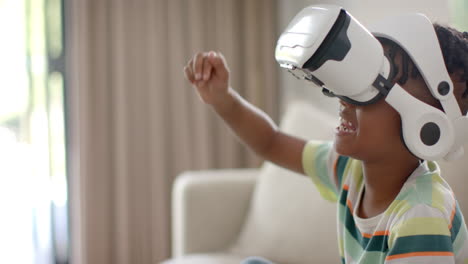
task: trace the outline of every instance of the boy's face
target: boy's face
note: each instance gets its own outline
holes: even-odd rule
[[[364,161],[370,161],[386,159],[398,157],[403,158],[416,159],[405,146],[402,139],[401,130],[401,120],[398,112],[394,109],[383,99],[371,105],[361,106],[353,105],[340,100],[340,116],[342,119],[339,126],[335,132],[335,139],[334,143],[336,151],[340,154]],[[423,100],[427,97],[429,92],[425,83],[422,78],[410,78],[402,87],[412,95]],[[401,54],[397,54],[395,58],[395,64],[401,70],[402,58]],[[394,82],[400,78],[402,73],[401,72],[394,78]],[[387,53],[390,49],[384,44],[384,51]]]
[[[365,106],[358,106],[347,103],[340,100],[340,116],[341,120],[340,125],[335,131],[335,149],[339,154],[352,157],[359,160],[368,161],[390,157],[393,155],[400,155],[408,151],[405,147],[400,138],[401,131],[400,116],[385,100],[381,100],[373,104]]]

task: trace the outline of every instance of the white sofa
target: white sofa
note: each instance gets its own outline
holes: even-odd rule
[[[239,169],[185,172],[177,178],[173,188],[172,213],[172,232],[173,258],[162,263],[164,264],[237,264],[247,256],[260,256],[281,264],[339,263],[336,239],[336,206],[322,199],[308,178],[278,167],[266,162],[260,169]],[[281,123],[282,130],[304,138],[328,140],[332,138],[333,129],[337,123],[337,117],[331,116],[305,103],[295,103],[289,107]],[[468,159],[464,159],[451,164],[445,163],[441,164],[450,176],[448,180],[453,186],[463,211],[467,198],[463,189],[464,177],[457,176],[467,174],[463,168]]]

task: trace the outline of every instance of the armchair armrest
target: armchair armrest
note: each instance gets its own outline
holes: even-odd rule
[[[220,251],[226,249],[237,237],[242,227],[249,206],[259,169],[232,169],[228,170],[192,171],[182,173],[175,181],[172,194],[172,257],[177,257],[191,253]]]

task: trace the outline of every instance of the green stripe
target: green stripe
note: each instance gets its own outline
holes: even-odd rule
[[[342,210],[341,214],[343,214],[343,222],[344,226],[348,232],[352,235],[352,237],[358,241],[359,241],[363,248],[365,248],[369,239],[362,236],[355,223],[354,218],[351,211],[347,205],[346,203],[347,199],[348,191],[347,191],[343,189],[342,191],[342,195],[340,197],[340,203],[342,206]]]
[[[461,225],[460,231],[456,237],[455,241],[453,242],[453,246],[455,255],[459,255],[458,254],[466,242],[467,236],[467,232],[466,225],[462,224],[464,225]]]
[[[349,230],[344,230],[344,237],[345,253],[351,257],[354,261],[358,260],[363,254],[364,250],[360,242],[355,239],[353,234],[350,233]]]
[[[337,179],[338,187],[341,188],[342,188],[343,183],[342,182],[345,169],[349,159],[349,157],[343,156],[339,156],[337,163],[337,167],[336,171],[337,175]]]
[[[386,254],[387,256],[386,252],[366,252],[359,260],[359,264],[370,264],[383,263],[385,262]]]
[[[463,217],[458,205],[458,202],[456,202],[456,212],[454,217],[452,221],[452,227],[450,231],[451,233],[452,242],[455,241],[456,238],[459,233],[463,221]]]
[[[386,235],[382,235],[378,236],[373,236],[365,249],[367,250],[365,251],[373,251],[384,252],[388,251],[388,236]]]
[[[438,235],[415,235],[417,236],[412,236],[398,237],[393,247],[389,252],[389,256],[415,252],[453,252],[452,242],[450,236]]]
[[[346,202],[348,193],[346,190],[342,190],[342,193],[340,197],[340,214],[342,214],[343,224],[346,230],[350,235],[354,239],[360,244],[361,248],[367,251],[375,251],[382,252],[387,251],[388,247],[388,236],[386,235],[372,236],[371,238],[363,237],[361,233],[358,229],[355,223],[351,210],[347,207]]]
[[[343,223],[344,227],[354,239],[358,241],[361,245],[364,249],[367,245],[368,239],[363,237],[362,236],[360,232],[358,230],[355,223],[354,219],[350,210],[346,203],[347,199],[348,191],[342,189],[342,192],[340,196],[340,200],[339,202],[341,206],[340,214],[340,218],[343,219]]]

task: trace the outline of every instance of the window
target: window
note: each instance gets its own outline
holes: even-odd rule
[[[0,30],[2,37],[0,45],[0,201],[0,249],[0,263],[66,263],[68,258],[68,225],[64,106],[64,78],[63,31],[62,27],[63,13],[63,0],[0,0]]]
[[[468,2],[465,0],[452,0],[452,11],[453,19],[452,21],[455,27],[460,31],[467,31],[468,29],[468,20],[466,16],[466,12],[468,11]]]

